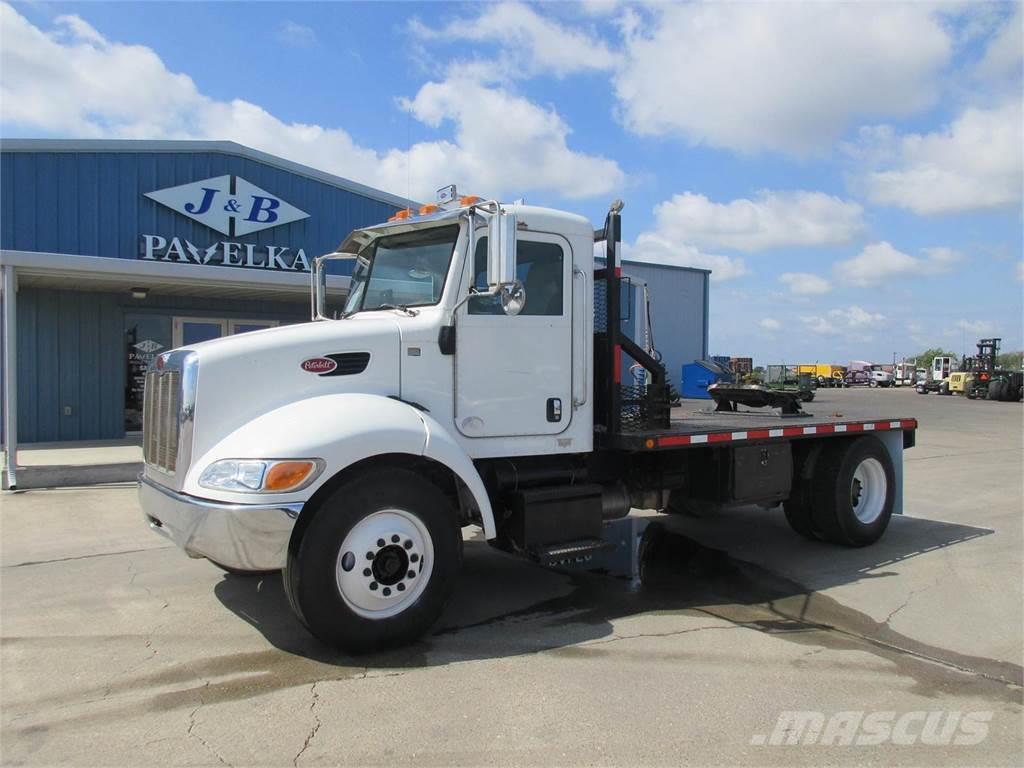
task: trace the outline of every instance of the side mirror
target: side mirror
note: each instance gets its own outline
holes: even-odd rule
[[[516,280],[516,237],[517,223],[515,215],[505,213],[499,209],[488,221],[488,250],[487,277],[488,287],[493,290],[502,285],[510,284]]]
[[[504,284],[499,289],[500,302],[504,313],[509,316],[515,316],[519,314],[525,306],[526,298],[525,288],[520,281],[516,280],[511,283]]]

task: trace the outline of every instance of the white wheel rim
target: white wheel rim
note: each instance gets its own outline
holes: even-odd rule
[[[336,579],[339,592],[348,607],[359,616],[370,619],[384,619],[398,614],[414,603],[426,587],[432,572],[434,551],[431,538],[424,524],[411,512],[393,508],[379,511],[360,520],[346,536],[338,552],[336,563]]]
[[[860,522],[866,524],[871,524],[881,515],[885,505],[887,493],[887,480],[884,468],[879,460],[872,458],[866,458],[858,465],[851,482],[851,502],[854,513]]]

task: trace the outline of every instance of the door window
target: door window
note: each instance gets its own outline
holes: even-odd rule
[[[561,316],[564,312],[564,251],[558,244],[520,240],[517,243],[517,262],[516,277],[523,284],[527,300],[520,316]],[[483,237],[477,243],[474,260],[474,288],[486,290],[487,238]],[[471,298],[468,308],[469,314],[503,314],[499,297],[495,296]]]

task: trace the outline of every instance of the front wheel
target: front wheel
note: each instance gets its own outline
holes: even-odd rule
[[[296,553],[290,553],[284,575],[286,593],[297,616],[315,637],[326,643],[352,653],[361,653],[411,642],[428,630],[440,615],[455,585],[462,557],[461,531],[453,503],[437,486],[411,470],[396,468],[377,471],[340,486],[326,501],[306,531]]]
[[[895,475],[891,459],[883,444],[877,437],[868,435],[852,441],[839,441],[826,449],[814,477],[812,514],[815,529],[827,540],[833,543],[858,547],[872,544],[880,538],[888,526],[895,503]]]
[[[878,387],[878,382],[874,380],[869,381],[869,387],[875,388]]]

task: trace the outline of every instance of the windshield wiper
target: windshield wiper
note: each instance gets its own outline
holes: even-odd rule
[[[373,309],[387,309],[396,310],[402,312],[408,316],[413,317],[418,316],[418,311],[412,309],[406,305],[398,305],[386,303],[377,306]]]

